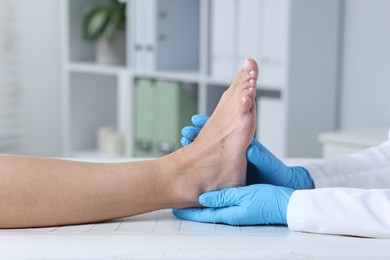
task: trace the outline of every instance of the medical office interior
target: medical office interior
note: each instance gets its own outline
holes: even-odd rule
[[[247,57],[255,58],[261,66],[257,92],[257,126],[256,137],[270,150],[281,157],[319,158],[357,151],[387,140],[390,126],[390,18],[390,0],[141,0],[115,1],[85,0],[16,0],[10,1],[0,0],[0,152],[38,156],[92,158],[116,158],[159,157],[180,148],[181,128],[189,123],[192,114],[211,114],[222,95]],[[111,5],[116,6],[112,18],[104,10]],[[99,30],[104,30],[102,38]]]

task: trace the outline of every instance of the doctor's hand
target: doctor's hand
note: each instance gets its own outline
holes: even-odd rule
[[[265,184],[259,184],[242,187],[234,188],[229,188],[218,191],[214,191],[202,194],[199,198],[199,203],[207,208],[172,209],[173,214],[177,217],[182,219],[200,222],[221,223],[232,225],[247,225],[270,224],[287,224],[287,207],[291,196],[294,191],[293,189]]]
[[[309,173],[305,168],[297,166],[291,167],[287,166],[274,155],[255,138],[247,150],[247,160],[256,167],[248,167],[248,179],[255,179],[254,183],[264,183],[296,189],[309,189],[313,188],[313,182]],[[192,141],[193,142],[207,121],[209,117],[201,115],[194,115],[191,120],[194,126],[187,126],[182,129],[182,137],[181,142],[183,146],[189,145]]]
[[[193,142],[200,132],[206,123],[208,119],[208,117],[203,115],[195,115],[191,117],[191,121],[193,124],[193,126],[186,126],[182,129],[181,133],[183,137],[181,139],[181,145],[186,146]]]

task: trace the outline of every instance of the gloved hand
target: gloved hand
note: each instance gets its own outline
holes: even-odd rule
[[[183,137],[181,139],[181,145],[186,146],[193,142],[200,132],[206,123],[208,119],[208,117],[203,115],[195,115],[193,116],[192,116],[191,120],[194,125],[195,126],[187,126],[183,128],[181,132]]]
[[[293,167],[288,167],[262,145],[258,140],[254,139],[247,150],[247,160],[255,166],[247,169],[254,169],[255,172],[249,172],[248,175],[256,175],[256,183],[266,183],[278,186],[288,187],[294,189],[309,189],[313,188],[313,182],[309,173],[305,168],[297,166]],[[208,116],[194,115],[191,120],[194,126],[187,126],[182,129],[183,138],[181,140],[182,145],[185,146],[189,144],[194,140],[208,120]],[[252,176],[248,176],[249,179]]]
[[[287,207],[291,196],[294,190],[289,188],[275,186],[267,184],[258,184],[243,187],[233,188],[229,188],[218,191],[214,191],[202,194],[199,198],[199,203],[207,208],[172,209],[173,214],[177,217],[182,219],[200,222],[221,223],[232,225],[246,225],[269,224],[287,224]]]
[[[259,182],[266,183],[278,186],[288,187],[294,189],[313,189],[313,182],[311,177],[308,171],[304,167],[296,166],[288,167],[274,155],[257,140],[253,139],[252,143],[247,150],[247,158],[256,168],[257,173]]]

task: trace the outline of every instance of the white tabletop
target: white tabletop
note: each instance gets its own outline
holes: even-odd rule
[[[205,224],[178,220],[172,215],[170,210],[162,210],[134,217],[120,219],[105,223],[60,227],[30,229],[0,230],[0,259],[390,259],[390,240],[324,235],[294,232],[290,232],[287,227],[277,226],[258,226],[238,227],[216,224]]]

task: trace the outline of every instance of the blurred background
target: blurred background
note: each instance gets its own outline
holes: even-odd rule
[[[78,0],[0,0],[0,152],[39,156],[94,157],[157,157],[180,148],[180,128],[190,123],[190,115],[198,113],[210,115],[222,94],[247,57],[254,57],[261,65],[258,90],[258,126],[256,135],[270,150],[283,157],[328,157],[336,154],[356,151],[386,140],[390,123],[390,0],[131,0],[126,1]]]

